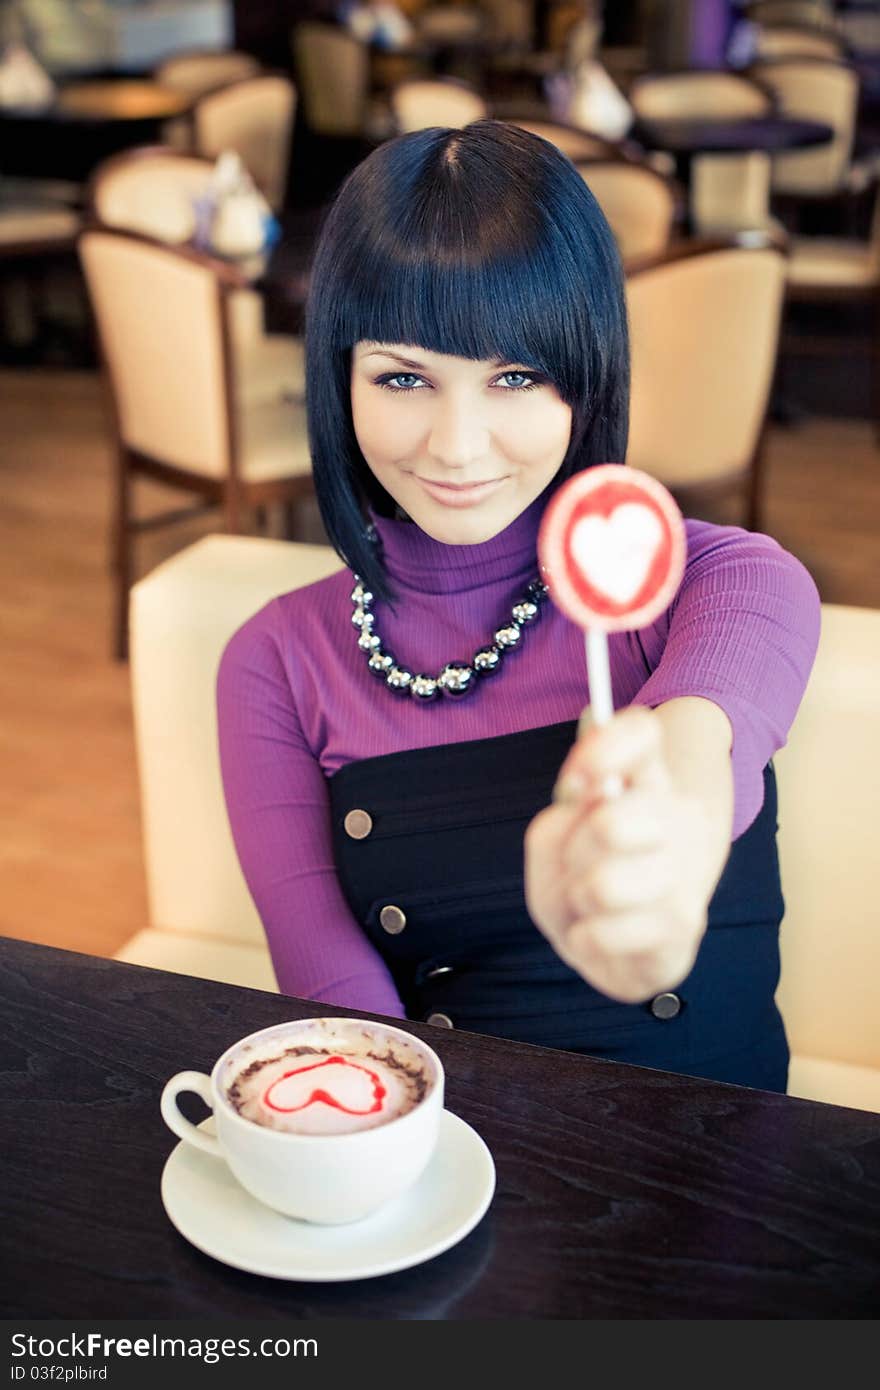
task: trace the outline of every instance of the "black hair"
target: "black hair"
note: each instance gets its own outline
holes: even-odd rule
[[[366,534],[366,503],[380,514],[393,514],[393,503],[365,463],[354,435],[350,396],[351,350],[361,340],[401,344],[477,360],[499,359],[529,366],[549,377],[572,412],[572,437],[558,479],[598,463],[625,460],[629,405],[629,355],[623,275],[614,239],[596,200],[569,159],[546,140],[500,121],[480,121],[460,129],[425,129],[393,139],[378,148],[346,178],[324,223],[314,260],[306,318],[307,399],[310,445],[317,498],[325,529],[341,557],[379,597],[392,597],[379,553]]]

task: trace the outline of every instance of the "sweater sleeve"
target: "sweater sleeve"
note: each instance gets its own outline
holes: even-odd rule
[[[406,1015],[389,971],[353,915],[339,886],[333,855],[328,791],[322,769],[306,744],[278,639],[279,606],[273,601],[235,633],[224,650],[216,679],[220,762],[229,821],[243,873],[263,924],[280,990],[299,997],[396,1017]]]
[[[815,584],[802,564],[767,536],[695,522],[688,522],[688,561],[681,587],[668,613],[655,625],[639,634],[644,656],[652,672],[633,702],[654,707],[674,698],[697,695],[713,701],[726,712],[733,730],[732,756],[735,793],[733,839],[742,834],[754,820],[763,803],[763,768],[786,740],[804,692],[817,650],[821,608]]]

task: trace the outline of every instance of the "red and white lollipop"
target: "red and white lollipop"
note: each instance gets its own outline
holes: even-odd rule
[[[575,475],[558,489],[545,511],[537,541],[541,575],[558,607],[585,632],[591,711],[595,723],[606,723],[614,714],[606,633],[643,628],[656,619],[669,605],[681,582],[686,558],[686,540],[681,513],[668,491],[653,477],[625,466],[611,464],[593,467]]]

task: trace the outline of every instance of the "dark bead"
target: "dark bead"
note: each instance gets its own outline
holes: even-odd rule
[[[539,608],[537,603],[531,599],[526,599],[513,606],[512,615],[514,622],[521,626],[533,622],[539,615]]]
[[[412,673],[404,668],[392,665],[385,678],[387,687],[398,694],[405,694],[409,693],[413,678]]]
[[[378,648],[369,655],[367,663],[368,667],[372,673],[382,678],[386,677],[395,664],[393,656],[389,653]]]
[[[540,578],[536,578],[527,585],[527,593],[530,599],[539,604],[546,598],[549,591],[545,583]]]

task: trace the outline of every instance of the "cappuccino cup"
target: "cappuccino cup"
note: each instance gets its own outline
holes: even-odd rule
[[[444,1074],[440,1059],[428,1045],[404,1030],[368,1020],[324,1017],[279,1024],[238,1040],[217,1061],[210,1074],[183,1070],[168,1081],[161,1096],[161,1113],[168,1127],[188,1144],[224,1160],[240,1184],[260,1202],[287,1216],[321,1224],[341,1224],[363,1219],[411,1187],[424,1171],[435,1149],[443,1106]],[[188,1121],[178,1107],[178,1096],[187,1090],[198,1094],[214,1113],[216,1137]]]

